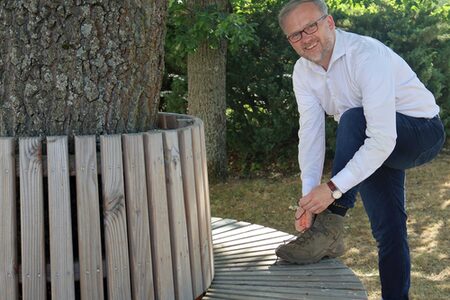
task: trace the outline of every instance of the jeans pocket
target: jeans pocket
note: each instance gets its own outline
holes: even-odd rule
[[[414,162],[414,166],[419,166],[428,162],[435,158],[442,148],[444,144],[445,139],[444,135],[434,146],[427,150],[423,152],[418,156]]]

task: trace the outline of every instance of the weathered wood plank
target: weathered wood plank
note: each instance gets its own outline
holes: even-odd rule
[[[245,295],[245,299],[242,294],[232,294],[225,292],[224,294],[221,290],[217,290],[213,288],[210,288],[207,295],[202,298],[202,300],[208,300],[212,299],[217,300],[221,299],[226,300],[243,300],[241,299],[250,300],[254,300],[269,299],[274,300],[273,298],[269,298],[264,296],[264,294],[256,295]]]
[[[288,295],[298,296],[302,295],[311,297],[312,298],[315,296],[324,297],[328,297],[336,299],[366,299],[364,292],[361,293],[360,291],[348,290],[325,288],[312,288],[292,286],[293,287],[284,287],[275,290],[273,286],[259,286],[254,282],[250,285],[238,285],[230,284],[232,285],[220,284],[213,284],[210,288],[219,289],[223,292],[228,291],[236,292],[240,292],[243,296],[249,292],[252,294],[262,292],[267,296],[270,295],[274,297],[280,297],[290,299],[299,299],[297,298],[292,298]]]
[[[151,244],[152,248],[154,277],[155,295],[156,299],[175,299],[175,295],[172,262],[169,223],[169,217],[166,187],[166,179],[164,161],[163,141],[161,132],[152,132],[144,134],[144,143],[147,179],[147,183],[151,237]]]
[[[73,256],[72,233],[71,208],[68,158],[68,145],[67,136],[59,137],[47,137],[48,175],[48,196],[50,251],[51,281],[51,289],[52,299],[75,299],[74,280],[74,267]]]
[[[220,244],[227,243],[227,244],[235,242],[244,242],[247,240],[253,241],[257,238],[262,239],[268,239],[275,236],[277,237],[281,235],[284,236],[288,236],[286,233],[280,234],[280,232],[275,229],[266,227],[261,227],[248,231],[240,232],[237,230],[233,230],[236,234],[223,237],[222,238],[214,239],[214,243],[218,245]]]
[[[14,138],[0,138],[0,192],[1,196],[0,207],[0,293],[0,299],[16,299],[18,295],[18,282],[17,265],[18,247],[17,238],[18,234],[17,229],[16,204],[16,183],[15,160],[15,142]]]
[[[233,236],[237,233],[241,233],[255,230],[263,227],[263,226],[255,224],[246,223],[242,222],[244,224],[239,224],[237,222],[234,226],[224,227],[220,228],[216,230],[213,229],[213,244],[216,241],[226,237]]]
[[[75,136],[75,156],[77,203],[78,235],[79,262],[80,268],[80,287],[82,299],[97,300],[104,299],[103,284],[103,270],[101,240],[99,195],[96,147],[96,140],[95,136]]]
[[[123,173],[122,150],[121,135],[100,136],[103,204],[104,211],[103,216],[107,270],[107,286],[109,299],[131,299],[131,289],[129,260],[125,197]]]
[[[127,213],[128,231],[130,246],[130,258],[133,299],[151,300],[155,298],[153,286],[152,261],[148,207],[144,150],[143,137],[141,134],[126,134],[122,137],[124,153],[124,160]]]
[[[283,266],[273,265],[275,264],[261,266],[249,264],[245,267],[239,268],[221,268],[217,269],[217,275],[225,276],[229,276],[233,277],[237,275],[242,276],[273,276],[288,275],[297,276],[295,275],[304,276],[309,276],[313,277],[324,276],[330,276],[330,269],[303,269],[303,266],[299,265],[293,265],[293,267]],[[354,275],[350,269],[346,268],[342,268],[338,269],[332,269],[332,274],[337,276],[338,275]]]
[[[216,232],[219,228],[233,224],[238,223],[238,221],[230,219],[222,219],[217,221],[212,224],[212,231]],[[231,227],[227,227],[227,230],[231,229]]]
[[[190,269],[190,263],[188,238],[183,189],[183,185],[181,176],[180,155],[177,131],[167,131],[163,133],[165,164],[166,168],[167,190],[169,212],[170,230],[170,234],[172,250],[172,257],[174,273],[175,294],[177,299],[192,299],[193,292],[192,287],[192,281]]]
[[[213,249],[211,219],[210,201],[209,192],[208,172],[207,167],[206,141],[205,138],[204,123],[199,119],[200,138],[202,167],[204,176],[203,175],[204,184],[205,202],[206,218],[208,241],[209,259],[210,263],[211,277],[212,279],[214,276],[214,265],[213,256],[214,258]]]
[[[266,276],[238,276],[238,275],[232,278],[219,276],[214,278],[217,284],[237,285],[251,285],[255,284],[265,286],[271,286],[275,288],[290,287],[294,286],[299,288],[303,287],[310,288],[317,288],[324,289],[328,288],[333,289],[337,289],[360,290],[360,282],[355,280],[352,281],[353,275],[335,276],[322,276],[319,280],[315,278],[311,281],[309,276]]]
[[[206,223],[200,223],[198,219],[197,202],[197,193],[195,183],[195,179],[194,162],[191,130],[189,128],[185,128],[178,131],[179,144],[180,148],[180,155],[182,171],[183,186],[184,198],[186,210],[190,260],[190,266],[192,279],[193,297],[196,298],[202,294],[207,287],[203,287],[203,281],[200,248],[199,226],[206,226]]]
[[[21,252],[22,274],[22,296],[24,300],[35,300],[46,299],[46,282],[45,261],[44,238],[44,212],[42,162],[42,147],[40,138],[20,138],[19,143],[20,175],[20,203],[21,225]]]
[[[243,244],[239,244],[235,243],[231,246],[227,247],[222,244],[218,245],[215,245],[214,249],[215,253],[231,252],[237,250],[251,249],[251,248],[260,246],[262,247],[272,245],[277,245],[286,241],[289,236],[280,234],[282,235],[279,236],[268,240],[262,239],[257,239],[254,241],[248,241],[247,243]]]
[[[204,224],[199,229],[200,246],[201,262],[203,278],[203,284],[206,288],[211,283],[212,279],[211,263],[213,259],[210,257],[208,244],[209,242],[208,227],[205,225],[208,223],[206,209],[206,199],[205,188],[206,190],[204,175],[202,153],[200,127],[195,125],[192,129],[192,138],[194,162],[195,184],[197,195],[197,213],[199,224]]]
[[[224,245],[220,245],[220,247],[214,247],[214,257],[225,257],[229,255],[238,255],[242,253],[250,253],[255,251],[272,250],[278,245],[283,243],[285,239],[279,239],[267,243],[258,245],[254,245],[253,247],[244,247],[233,249],[236,248],[231,249],[227,249]]]
[[[214,223],[218,221],[223,220],[222,218],[214,217],[212,217],[211,220],[212,225],[214,225]]]

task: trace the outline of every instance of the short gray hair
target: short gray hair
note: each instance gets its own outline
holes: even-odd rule
[[[318,7],[322,14],[328,14],[328,8],[324,0],[290,0],[280,11],[278,17],[278,21],[281,28],[283,29],[283,23],[285,18],[296,8],[300,5],[304,3],[312,3]]]

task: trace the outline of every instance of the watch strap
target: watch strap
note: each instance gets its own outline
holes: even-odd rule
[[[339,189],[335,186],[335,185],[330,179],[327,183],[327,185],[333,193],[335,191]]]

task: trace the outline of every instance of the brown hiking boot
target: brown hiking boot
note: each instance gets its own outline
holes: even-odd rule
[[[326,210],[317,215],[316,219],[312,227],[287,244],[281,245],[275,251],[277,256],[292,263],[303,264],[308,264],[315,263],[326,257],[334,258],[342,255],[344,252],[343,229],[344,217],[336,214],[332,214],[329,210]]]

